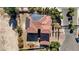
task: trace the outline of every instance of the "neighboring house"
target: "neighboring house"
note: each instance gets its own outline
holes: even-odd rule
[[[27,42],[39,42],[40,47],[45,47],[49,45],[50,37],[51,37],[52,25],[51,27],[52,22],[51,17],[46,15],[32,14],[29,18],[28,20],[30,21],[25,22],[30,24],[26,26],[28,26],[27,31]]]

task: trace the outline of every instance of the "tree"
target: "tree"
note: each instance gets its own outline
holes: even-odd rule
[[[32,13],[35,11],[36,7],[28,7],[29,12]]]
[[[73,19],[74,13],[74,8],[68,8],[68,11],[66,15],[70,24],[69,25],[70,33],[73,33],[74,31]]]
[[[60,11],[56,8],[50,8],[49,13],[51,16],[53,22],[56,22],[60,24],[61,26],[61,19],[63,18],[61,14],[63,12]]]
[[[43,13],[43,8],[41,7],[37,7],[37,12],[42,15]]]
[[[5,6],[4,11],[10,15],[17,13],[17,8],[15,7],[6,7]]]
[[[68,21],[72,21],[73,20],[74,12],[74,8],[69,8],[67,13],[66,16],[68,17]]]

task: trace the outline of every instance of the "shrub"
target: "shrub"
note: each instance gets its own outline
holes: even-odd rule
[[[50,50],[53,51],[59,51],[60,43],[57,41],[52,41],[50,44]]]

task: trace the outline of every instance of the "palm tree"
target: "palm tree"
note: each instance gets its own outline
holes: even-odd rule
[[[43,8],[41,7],[37,7],[37,12],[42,15],[43,13]]]
[[[55,28],[58,29],[58,41],[59,39],[59,34],[60,36],[59,32],[60,34],[59,30],[61,27],[61,19],[63,19],[63,16],[60,14],[63,12],[59,11],[55,6],[54,8],[50,8],[49,11],[49,15],[51,16],[52,20],[52,25],[53,33]]]
[[[29,12],[32,13],[38,8],[36,7],[28,7]]]

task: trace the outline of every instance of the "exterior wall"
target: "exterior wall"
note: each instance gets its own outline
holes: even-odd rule
[[[9,23],[8,23],[10,19],[9,15],[6,13],[5,13],[1,16],[0,17],[0,50],[3,51],[18,51],[19,50],[18,47],[18,39],[17,41],[18,36],[16,32],[11,29],[13,28],[9,27]],[[7,34],[8,34],[8,35],[7,36]],[[3,38],[2,39],[2,37],[3,37]]]

